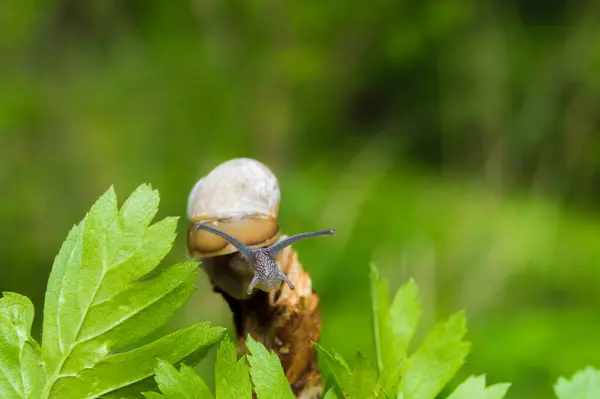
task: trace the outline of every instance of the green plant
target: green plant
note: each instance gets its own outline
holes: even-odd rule
[[[423,342],[415,352],[409,355],[408,348],[418,325],[421,309],[416,283],[412,279],[399,289],[390,304],[389,299],[389,289],[385,281],[380,276],[376,267],[371,266],[371,287],[373,310],[373,326],[377,357],[377,366],[373,365],[364,355],[358,352],[353,368],[337,353],[328,351],[317,344],[318,350],[334,376],[335,384],[328,393],[330,398],[343,397],[358,399],[377,398],[434,399],[460,368],[471,346],[463,340],[466,330],[466,319],[463,312],[458,312],[445,321],[437,324],[429,333]],[[480,398],[499,399],[504,397],[511,384],[505,383],[486,387],[485,376],[472,376],[462,383],[448,398],[452,399],[467,398]]]
[[[434,399],[461,367],[471,346],[463,340],[466,330],[466,320],[463,312],[454,313],[448,320],[437,323],[414,353],[408,355],[408,347],[417,327],[421,312],[418,289],[414,281],[410,280],[397,291],[391,304],[389,300],[389,287],[381,277],[376,267],[371,265],[371,285],[374,340],[376,344],[377,366],[373,365],[368,358],[358,351],[353,368],[335,351],[328,351],[316,343],[317,348],[332,372],[334,383],[326,392],[325,399],[347,398],[356,399],[396,398],[401,399]],[[589,367],[574,375],[570,381],[560,377],[554,388],[558,399],[585,399],[600,398],[600,371]],[[503,383],[487,386],[485,375],[467,377],[446,399],[500,399],[505,397],[511,384]]]
[[[283,372],[279,359],[273,352],[269,352],[265,347],[248,336],[247,345],[250,352],[247,365],[245,356],[237,361],[235,346],[228,338],[223,339],[217,353],[215,376],[216,399],[252,399],[251,377],[254,389],[259,399],[278,399],[295,398]],[[214,398],[202,379],[189,367],[182,365],[179,372],[167,362],[160,360],[156,373],[156,381],[162,393],[148,392],[144,393],[146,399],[167,398],[178,398],[199,399]]]
[[[258,399],[282,399],[294,397],[277,356],[248,335],[246,343],[249,354],[237,360],[235,346],[222,328],[205,323],[198,323],[144,344],[138,344],[173,316],[174,312],[185,304],[195,289],[193,282],[197,269],[197,262],[184,262],[156,271],[157,266],[171,248],[175,235],[176,218],[167,218],[150,225],[158,209],[159,195],[147,185],[140,185],[119,209],[115,193],[112,187],[98,199],[82,221],[71,229],[54,262],[48,283],[44,307],[42,343],[36,342],[31,336],[34,308],[28,297],[5,291],[0,301],[0,395],[1,399],[98,398],[213,398],[213,394],[192,368],[214,346],[220,342],[215,365],[215,399],[251,399],[254,390]],[[339,354],[315,345],[332,373],[333,379],[323,398],[331,399],[342,397],[361,399],[379,398],[434,399],[462,365],[470,347],[463,339],[466,331],[465,315],[459,312],[435,326],[415,352],[408,355],[408,347],[418,324],[421,312],[417,286],[412,280],[401,287],[390,304],[388,287],[374,266],[370,269],[377,365],[359,352],[352,368]],[[560,379],[554,387],[558,399],[584,399],[600,396],[600,371],[589,368],[574,375],[571,380]],[[447,399],[478,398],[495,399],[504,397],[511,384],[505,383],[486,387],[485,376],[471,376],[458,386]]]
[[[570,380],[560,377],[554,387],[555,394],[560,399],[587,399],[600,398],[600,371],[591,367],[588,367],[575,373]]]
[[[71,229],[54,262],[47,286],[44,308],[42,344],[38,344],[30,335],[34,309],[29,299],[18,294],[6,292],[0,302],[0,398],[94,398],[143,383],[154,374],[157,357],[176,364],[187,358],[198,360],[221,338],[225,329],[205,323],[199,323],[129,350],[123,350],[146,337],[169,320],[176,310],[184,305],[195,289],[193,282],[197,269],[196,262],[183,262],[149,275],[172,247],[177,219],[170,217],[150,225],[158,209],[159,195],[147,185],[141,185],[118,210],[116,195],[112,187],[98,199],[82,221]]]

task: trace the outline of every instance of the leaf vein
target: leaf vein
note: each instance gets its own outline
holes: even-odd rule
[[[10,386],[17,395],[21,395],[20,394],[17,388],[13,382],[14,381],[11,381],[6,372],[1,366],[0,368],[0,372],[4,375],[4,379],[9,382]]]
[[[78,341],[75,341],[73,345],[74,347],[78,345],[86,342],[98,337],[119,326],[124,322],[145,310],[158,302],[170,294],[181,286],[180,284],[167,291],[166,291],[158,297],[157,297],[152,301],[147,303],[145,306],[138,309],[133,312],[129,313],[124,317],[116,321],[111,325],[107,328],[97,333]]]
[[[74,335],[75,339],[79,336],[80,331],[86,318],[94,298],[97,294],[106,273],[106,236],[104,236],[102,247],[102,272],[94,289],[89,305],[86,306],[84,313],[80,319]],[[73,342],[69,347],[68,351],[64,353],[55,372],[55,373],[48,383],[45,398],[49,394],[53,385],[58,381],[60,373],[66,361],[71,354],[74,348]]]
[[[64,301],[63,290],[64,283],[61,281],[58,294],[58,301],[56,314],[53,316],[56,320],[58,341],[60,353],[63,354],[64,352],[64,346],[61,337],[61,323],[59,315],[60,315],[61,305]],[[77,245],[74,245],[70,252],[68,259],[66,261],[66,265],[70,264],[73,256],[77,249]]]
[[[23,398],[27,397],[26,396],[26,388],[24,372],[23,365],[23,353],[25,340],[22,340],[19,349],[19,364],[21,371],[20,373],[22,386],[23,388]],[[17,330],[17,326],[14,326],[16,331]],[[18,330],[17,333],[18,335]]]

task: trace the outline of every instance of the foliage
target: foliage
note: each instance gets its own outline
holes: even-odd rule
[[[417,285],[411,279],[397,291],[391,304],[388,298],[390,289],[373,264],[371,270],[371,283],[373,327],[377,358],[377,366],[373,365],[366,356],[358,352],[352,368],[336,351],[328,351],[319,345],[315,344],[335,379],[335,386],[326,391],[325,398],[373,399],[380,398],[421,399],[435,399],[462,365],[471,345],[463,340],[466,330],[466,320],[463,312],[456,313],[444,321],[438,323],[428,334],[422,343],[412,354],[408,354],[408,348],[417,327],[421,311]],[[584,399],[600,397],[600,372],[589,367],[573,375],[571,381],[561,378],[554,387],[558,399]],[[486,386],[486,376],[480,375],[466,378],[446,399],[501,399],[507,396],[511,383],[502,383]]]
[[[591,367],[588,367],[578,372],[569,380],[562,377],[558,380],[554,387],[556,395],[559,399],[590,399],[600,397],[600,371]]]
[[[359,399],[376,398],[433,399],[438,395],[462,365],[471,345],[463,340],[466,330],[466,321],[464,313],[459,312],[434,327],[414,353],[408,355],[408,348],[417,327],[421,312],[416,283],[412,279],[398,290],[391,304],[389,302],[389,289],[386,283],[380,276],[376,266],[371,266],[371,289],[373,309],[373,326],[377,357],[377,366],[373,365],[368,358],[359,352],[352,368],[337,352],[329,352],[317,344],[318,350],[330,368],[343,397]],[[461,384],[449,398],[476,397],[487,395],[491,398],[503,398],[511,384],[499,384],[486,388],[485,377],[471,377]],[[464,396],[470,394],[477,394],[477,396]]]
[[[245,339],[248,354],[238,359],[235,345],[221,328],[199,323],[144,344],[138,344],[168,320],[184,304],[195,289],[193,282],[198,265],[194,262],[184,262],[156,271],[157,266],[170,249],[174,239],[175,218],[166,218],[151,225],[159,204],[158,192],[145,185],[140,185],[119,209],[113,187],[98,199],[82,221],[71,229],[55,260],[47,286],[41,346],[30,334],[35,310],[28,297],[5,291],[0,301],[0,395],[3,399],[98,398],[120,398],[251,399],[254,393],[258,399],[282,399],[294,397],[277,355],[249,336]],[[315,347],[331,373],[333,383],[325,386],[324,398],[374,399],[378,398],[435,399],[460,369],[470,349],[470,344],[465,341],[466,319],[463,312],[458,312],[434,326],[416,350],[408,351],[421,317],[421,304],[416,283],[411,279],[399,289],[390,303],[388,286],[375,266],[371,266],[370,281],[376,363],[359,351],[351,366],[338,352],[327,350],[315,342]],[[597,398],[600,394],[600,371],[589,367],[574,375],[570,380],[561,377],[553,388],[558,399],[578,399]],[[472,375],[458,385],[446,399],[503,399],[512,385],[503,383],[487,386],[485,375]],[[192,366],[220,341],[215,366],[215,396]]]
[[[155,380],[163,395],[153,392],[147,392],[143,394],[147,399],[158,398],[166,398],[175,399],[180,398],[193,399],[212,398],[212,395],[203,380],[188,366],[182,364],[179,372],[169,363],[160,359],[155,374]]]
[[[472,399],[476,398],[487,399],[500,399],[504,397],[509,388],[509,384],[497,384],[492,386],[486,387],[486,380],[485,376],[473,376],[461,383],[456,389],[447,399]]]
[[[251,397],[251,384],[249,378],[249,372],[244,355],[238,361],[235,347],[227,335],[222,342],[217,353],[215,369],[216,397],[220,399],[231,399]]]
[[[198,358],[221,338],[225,329],[205,323],[199,323],[131,349],[131,345],[139,342],[165,323],[177,309],[184,305],[195,289],[193,282],[197,269],[196,262],[183,262],[150,275],[170,249],[175,236],[176,218],[167,218],[150,225],[158,209],[159,193],[147,185],[140,185],[119,209],[115,193],[112,187],[98,199],[82,221],[71,229],[55,260],[48,282],[44,312],[42,344],[38,344],[30,335],[34,311],[29,298],[6,291],[0,302],[0,388],[0,397],[6,399],[95,398],[141,382],[154,374],[157,357],[175,364],[196,352]]]
[[[250,383],[250,375],[257,399],[278,399],[295,398],[285,376],[280,362],[276,354],[269,351],[260,343],[248,336],[246,344],[250,352],[247,364],[244,356],[236,361],[235,345],[227,338],[222,340],[217,354],[216,365],[216,399],[252,399],[252,391]],[[189,367],[182,365],[179,372],[166,362],[160,361],[156,371],[156,380],[162,394],[151,392],[144,393],[145,399],[172,398],[201,399],[214,398],[201,378]]]
[[[250,372],[256,393],[259,399],[279,399],[294,398],[291,389],[283,372],[283,369],[276,354],[268,351],[262,345],[255,341],[249,335],[247,345],[251,353],[248,357],[250,365]]]

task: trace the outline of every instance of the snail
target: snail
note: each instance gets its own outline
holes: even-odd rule
[[[294,286],[288,277],[279,268],[276,261],[277,254],[286,247],[297,241],[318,236],[333,235],[336,231],[332,229],[303,233],[287,237],[281,237],[278,219],[280,193],[278,181],[272,171],[259,161],[247,158],[237,158],[224,162],[216,167],[196,183],[189,194],[187,211],[188,223],[187,246],[189,256],[200,260],[212,283],[232,297],[238,299],[247,299],[257,289],[267,292],[279,288],[284,281],[293,291]]]

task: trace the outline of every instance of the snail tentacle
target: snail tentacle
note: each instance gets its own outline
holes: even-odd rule
[[[304,239],[309,238],[320,236],[326,236],[333,235],[336,231],[333,229],[329,229],[325,230],[320,231],[303,233],[288,237],[282,240],[271,246],[266,249],[271,256],[275,256],[282,250],[286,247],[297,241]]]
[[[205,224],[199,222],[195,224],[196,229],[202,229],[208,231],[221,237],[228,241],[232,245],[237,248],[244,258],[250,259],[253,253],[252,249],[237,239],[229,234],[221,230]]]
[[[249,285],[247,290],[247,294],[250,295],[252,294],[254,288],[259,281],[259,273],[255,274]]]
[[[286,274],[281,271],[282,270],[277,269],[277,271],[281,278],[287,283],[291,290],[295,290],[295,287],[291,281]]]

